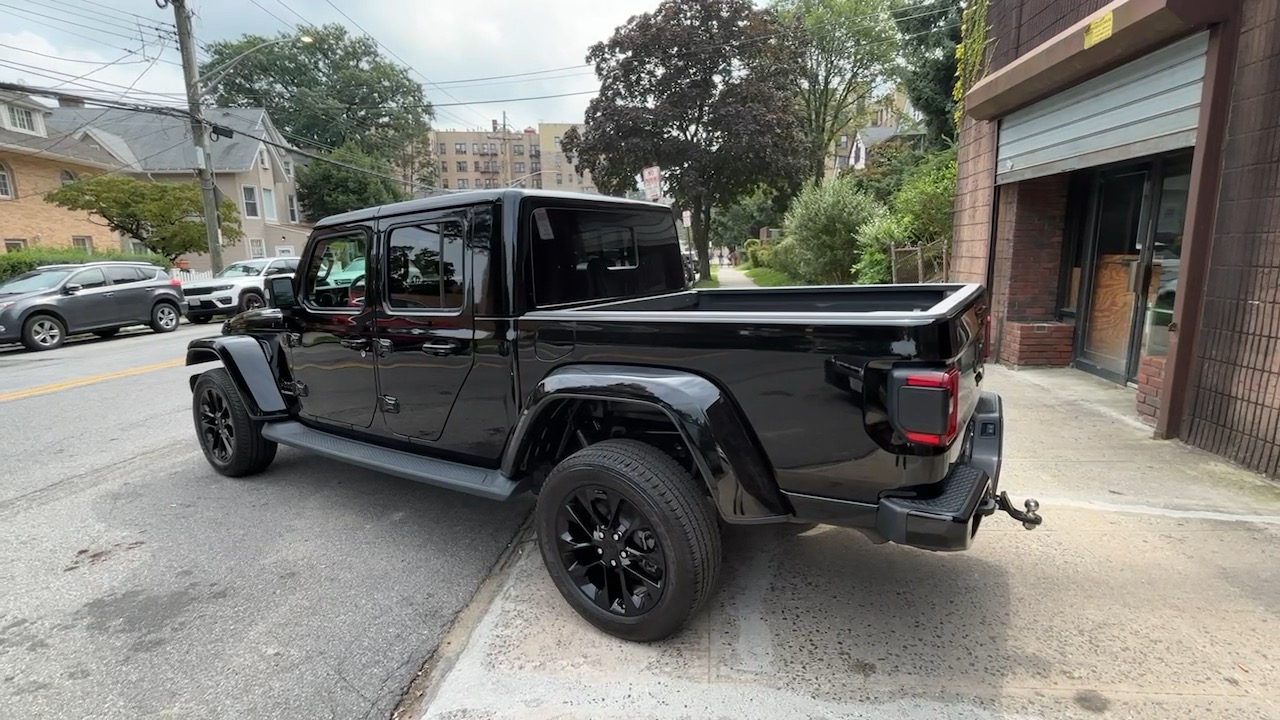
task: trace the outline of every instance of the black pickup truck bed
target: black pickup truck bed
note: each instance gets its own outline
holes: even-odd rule
[[[933,284],[873,285],[855,286],[699,289],[659,296],[624,300],[581,307],[568,311],[577,314],[592,312],[672,312],[751,313],[758,319],[763,312],[768,318],[780,313],[875,313],[862,320],[873,319],[878,322],[889,316],[907,313],[936,317],[943,317],[952,309],[952,305],[972,300],[973,293],[981,290],[976,286]],[[854,322],[860,318],[847,318]]]

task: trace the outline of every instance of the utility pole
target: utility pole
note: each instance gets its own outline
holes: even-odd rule
[[[215,273],[223,270],[218,215],[218,205],[213,173],[214,169],[202,116],[202,95],[195,46],[192,34],[191,14],[187,7],[187,0],[167,0],[174,8],[176,26],[182,61],[194,145],[198,153],[197,170],[202,192],[204,218],[207,240],[207,246],[212,268]]]

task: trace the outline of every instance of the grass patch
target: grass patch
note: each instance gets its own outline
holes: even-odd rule
[[[710,277],[699,279],[694,285],[695,288],[716,288],[720,286],[717,274],[717,268],[714,264],[710,270]]]
[[[746,271],[746,275],[759,286],[766,287],[787,286],[798,285],[802,284],[785,273],[774,268],[764,267],[758,267]]]
[[[749,259],[735,266],[735,269],[745,272],[754,268],[754,266]]]

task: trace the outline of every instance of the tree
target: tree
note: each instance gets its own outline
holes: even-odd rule
[[[735,246],[741,244],[748,238],[757,238],[761,228],[778,226],[781,222],[783,214],[780,210],[782,198],[772,188],[761,186],[739,197],[726,207],[716,209],[713,214],[710,233],[717,246]]]
[[[357,209],[376,206],[407,199],[407,195],[385,161],[362,151],[356,143],[348,142],[336,150],[323,156],[326,160],[314,160],[300,167],[297,172],[298,200],[307,219],[315,221],[327,216]]]
[[[911,139],[900,136],[895,136],[870,148],[867,154],[866,167],[861,170],[848,169],[845,173],[851,175],[856,188],[870,194],[882,203],[889,203],[901,187],[907,176],[917,164],[922,161],[924,154],[915,148]]]
[[[829,152],[836,138],[861,121],[860,112],[877,85],[886,75],[895,57],[896,36],[890,14],[893,0],[776,0],[775,7],[780,15],[799,30],[797,34],[804,58],[804,69],[799,88],[799,101],[803,117],[810,177],[817,181],[824,179]]]
[[[91,213],[90,219],[96,222],[95,215],[105,221],[102,225],[140,242],[150,250],[164,257],[171,263],[184,254],[206,252],[207,238],[203,218],[202,192],[195,182],[167,183],[149,182],[121,175],[103,174],[85,177],[46,194],[45,201],[73,210],[83,210]],[[224,198],[219,205],[219,224],[224,243],[233,243],[243,237],[236,202]]]
[[[586,59],[593,64],[602,88],[587,108],[583,133],[568,132],[561,145],[575,164],[590,171],[601,190],[620,195],[636,188],[636,175],[649,165],[661,166],[668,194],[692,214],[691,230],[703,275],[709,275],[708,229],[713,205],[722,204],[760,184],[785,183],[802,174],[802,141],[792,99],[801,66],[797,49],[772,11],[755,8],[750,0],[665,0],[652,12],[633,16],[606,41],[592,46]]]
[[[266,42],[294,37],[293,33],[282,33],[273,38],[249,34],[234,40],[213,42],[206,47],[210,57],[201,67],[201,73],[215,73],[210,95],[214,103],[223,106],[266,108],[276,126],[296,141],[307,141],[319,147],[334,148],[354,140],[364,151],[390,161],[409,144],[423,141],[429,132],[432,113],[421,86],[410,77],[409,70],[385,59],[371,37],[352,37],[342,25],[332,24],[301,30],[312,42],[283,42],[252,50]],[[219,76],[220,67],[229,68]]]
[[[956,104],[952,94],[957,75],[956,49],[961,40],[961,0],[927,0],[923,2],[915,2],[894,12],[894,20],[902,37],[901,74],[902,81],[912,105],[923,115],[928,139],[934,148],[956,137],[954,116]]]
[[[797,196],[785,218],[784,229],[788,240],[795,243],[798,257],[797,266],[801,278],[807,282],[826,284],[840,284],[849,282],[851,269],[859,260],[860,249],[856,241],[859,232],[864,225],[878,216],[883,208],[872,197],[857,190],[850,176],[844,174],[831,182],[812,182]]]

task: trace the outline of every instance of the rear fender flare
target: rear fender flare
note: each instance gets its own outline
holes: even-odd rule
[[[257,417],[270,416],[284,416],[287,412],[288,406],[279,388],[277,374],[273,371],[275,350],[270,344],[251,336],[219,336],[192,340],[188,346],[185,365],[189,366],[221,360],[243,398],[250,406],[252,414]],[[190,382],[193,389],[197,376],[192,376]]]
[[[547,409],[566,399],[587,399],[646,404],[661,411],[672,421],[692,455],[700,474],[722,517],[728,522],[742,524],[778,522],[788,518],[792,511],[778,487],[764,453],[759,449],[735,405],[714,383],[700,376],[682,371],[657,368],[610,365],[575,365],[561,367],[542,379],[528,397],[502,459],[502,473],[513,478],[530,450]]]

